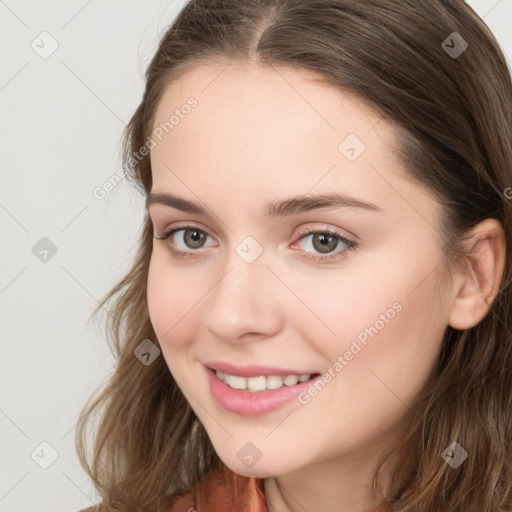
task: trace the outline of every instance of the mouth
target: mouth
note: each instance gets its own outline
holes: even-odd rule
[[[319,373],[291,373],[287,375],[254,375],[249,377],[223,372],[217,369],[210,368],[205,366],[211,394],[217,403],[226,411],[245,416],[259,416],[278,409],[291,402],[301,393],[314,384],[321,377]]]
[[[278,389],[284,386],[294,386],[298,383],[307,382],[320,374],[290,374],[285,376],[277,375],[264,375],[249,377],[234,375],[215,370],[216,376],[232,389],[240,390],[254,393],[262,391]]]

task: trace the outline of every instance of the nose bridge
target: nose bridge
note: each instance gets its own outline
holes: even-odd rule
[[[279,328],[278,308],[276,303],[277,294],[274,289],[279,282],[266,266],[267,262],[262,247],[252,237],[248,237],[231,250],[224,262],[222,270],[206,298],[207,304],[203,311],[203,325],[220,339],[227,340],[235,340],[246,333],[260,333],[268,335]]]

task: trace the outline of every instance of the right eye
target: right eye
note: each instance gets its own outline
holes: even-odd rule
[[[204,247],[205,242],[210,235],[205,231],[193,225],[184,225],[186,226],[172,227],[166,231],[162,237],[154,237],[157,239],[163,241],[168,241],[167,245],[174,256],[181,258],[192,256],[193,253]],[[178,235],[179,232],[183,232],[182,234]],[[181,241],[181,247],[179,244]]]

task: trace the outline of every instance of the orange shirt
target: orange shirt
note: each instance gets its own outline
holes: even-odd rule
[[[262,479],[244,477],[236,474],[224,465],[221,470],[212,472],[205,475],[199,487],[203,496],[196,501],[190,492],[181,497],[170,498],[170,507],[169,512],[268,512]]]
[[[189,493],[180,498],[175,497],[171,499],[169,512],[268,512],[264,490],[263,479],[243,477],[233,472],[224,465],[222,470],[206,474],[200,487],[204,494],[204,501],[197,503]],[[374,512],[384,512],[378,510]]]
[[[204,476],[199,486],[202,495],[196,500],[190,492],[185,494],[168,496],[169,507],[168,512],[268,512],[264,490],[263,479],[244,477],[236,474],[224,465],[221,470],[211,472]],[[79,512],[102,512],[101,505],[82,510]]]

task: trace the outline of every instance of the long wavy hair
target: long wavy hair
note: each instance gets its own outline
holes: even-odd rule
[[[386,455],[399,457],[395,476],[382,505],[393,512],[501,512],[512,510],[512,298],[511,289],[512,219],[512,82],[505,58],[489,28],[463,0],[191,0],[186,4],[164,34],[146,72],[143,98],[122,135],[123,162],[128,180],[145,196],[152,188],[150,157],[140,157],[140,149],[148,142],[157,105],[167,85],[178,79],[189,68],[214,61],[249,62],[264,66],[284,66],[313,72],[320,82],[354,93],[370,104],[400,131],[400,143],[395,149],[413,181],[432,190],[442,206],[442,249],[447,262],[457,262],[466,257],[461,244],[470,229],[486,218],[496,218],[503,226],[506,238],[506,264],[500,288],[485,318],[472,328],[462,331],[447,327],[435,369],[435,375],[411,406],[415,416],[406,437]],[[116,363],[108,380],[89,398],[80,415],[75,439],[78,456],[108,510],[164,512],[169,494],[191,492],[201,500],[198,483],[207,472],[224,467],[205,431],[172,376],[162,356],[146,367],[134,355],[135,348],[146,338],[159,345],[148,314],[146,286],[153,239],[153,226],[146,212],[140,235],[140,244],[130,270],[103,299],[93,315],[108,309],[106,332]],[[454,471],[440,455],[454,439],[469,453],[469,459]],[[87,441],[88,427],[98,415],[93,440]],[[236,484],[259,479],[232,474]],[[379,486],[381,464],[374,473],[372,490]]]

